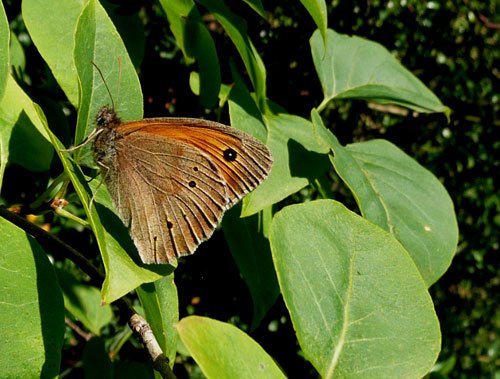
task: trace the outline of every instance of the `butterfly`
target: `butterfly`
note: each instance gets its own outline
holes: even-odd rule
[[[221,221],[224,212],[264,181],[270,172],[273,160],[270,150],[259,140],[243,132],[228,126],[206,120],[189,118],[152,118],[122,123],[113,108],[106,105],[101,108],[96,117],[97,125],[93,145],[94,156],[119,217],[128,229],[143,262],[147,264],[160,263],[172,263],[180,257],[194,253],[200,243],[208,239]]]

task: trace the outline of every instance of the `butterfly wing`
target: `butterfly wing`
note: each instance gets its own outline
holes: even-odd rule
[[[147,263],[169,263],[181,256],[193,253],[200,243],[210,237],[225,211],[264,180],[270,171],[272,160],[269,150],[259,141],[237,130],[220,124],[194,119],[165,118],[161,119],[149,119],[121,124],[116,128],[115,149],[115,169],[108,174],[107,185],[122,221],[127,225],[143,261]]]

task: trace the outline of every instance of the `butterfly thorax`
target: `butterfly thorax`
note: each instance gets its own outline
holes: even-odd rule
[[[121,122],[114,110],[110,109],[108,105],[101,107],[96,117],[97,126],[99,133],[94,140],[93,145],[94,159],[101,168],[108,168],[113,166],[116,152],[115,146],[116,132],[116,128]]]

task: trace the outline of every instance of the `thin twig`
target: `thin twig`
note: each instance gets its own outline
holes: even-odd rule
[[[79,335],[87,341],[88,341],[95,335],[92,333],[88,333],[83,330],[70,319],[67,317],[65,317],[65,321],[66,325],[67,325]]]
[[[91,283],[100,287],[105,277],[102,272],[79,252],[58,238],[20,216],[7,210],[5,206],[0,205],[0,216],[16,225],[34,237],[46,251],[50,251],[55,256],[69,259],[84,271],[91,279]],[[113,302],[119,309],[120,315],[127,318],[130,327],[137,334],[149,353],[153,362],[153,366],[160,374],[163,378],[172,379],[176,378],[170,367],[168,358],[164,355],[155,338],[148,323],[139,315],[135,311],[128,298],[123,297]]]
[[[157,371],[162,372],[166,372],[170,371],[172,376],[166,376],[170,379],[174,379],[175,375],[171,372],[168,358],[163,354],[162,350],[157,341],[150,326],[147,322],[143,317],[136,313],[129,320],[129,325],[133,331],[137,333],[140,337],[141,341],[146,347],[150,355],[153,360],[153,366]]]

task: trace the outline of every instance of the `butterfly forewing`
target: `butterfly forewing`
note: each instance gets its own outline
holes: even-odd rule
[[[226,182],[237,200],[258,186],[268,175],[272,165],[272,156],[266,146],[256,139],[236,129],[218,123],[197,119],[169,118],[160,118],[158,119],[147,119],[135,122],[126,123],[121,125],[132,133],[139,131],[146,134],[161,135],[179,141],[184,141],[189,144],[197,147],[211,157],[213,161],[220,169]]]

